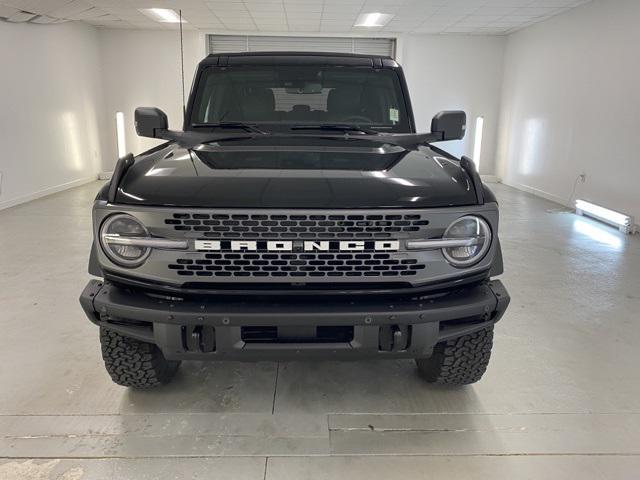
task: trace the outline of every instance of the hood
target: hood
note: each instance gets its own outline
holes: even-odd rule
[[[410,150],[369,140],[306,138],[255,139],[200,145],[190,150],[170,142],[139,156],[121,182],[117,198],[118,203],[145,205],[217,208],[411,208],[475,205],[476,199],[471,180],[456,160],[446,158],[427,147]]]

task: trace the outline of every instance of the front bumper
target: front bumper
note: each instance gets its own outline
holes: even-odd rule
[[[149,295],[140,291],[120,288],[108,282],[91,280],[82,292],[80,302],[88,317],[93,323],[131,337],[157,345],[168,359],[221,360],[270,360],[308,358],[343,359],[368,357],[379,358],[429,358],[436,343],[489,327],[501,318],[509,303],[509,295],[500,281],[495,280],[438,294],[419,297],[386,297],[346,299],[271,297],[241,299],[219,296],[204,296],[172,299]]]

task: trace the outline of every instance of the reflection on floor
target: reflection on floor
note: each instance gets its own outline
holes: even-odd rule
[[[0,479],[197,478],[272,479],[402,478],[635,478],[640,465],[640,322],[640,237],[625,236],[610,227],[585,218],[551,212],[557,205],[501,185],[492,185],[502,205],[501,240],[507,269],[502,278],[512,297],[511,307],[496,329],[494,357],[486,377],[476,386],[458,389],[429,386],[421,382],[411,361],[337,363],[331,362],[184,364],[174,384],[149,392],[130,391],[113,385],[102,367],[96,328],[85,319],[76,300],[87,279],[86,266],[91,237],[90,204],[100,184],[95,183],[0,212],[0,366]]]

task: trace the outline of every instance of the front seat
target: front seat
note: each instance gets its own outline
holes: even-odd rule
[[[275,98],[272,90],[267,88],[257,88],[252,87],[245,92],[245,97],[242,103],[243,119],[249,122],[272,121],[276,120],[275,116]]]
[[[340,122],[351,117],[358,116],[362,116],[361,99],[362,101],[362,88],[355,86],[346,86],[332,89],[329,94],[327,100],[327,104],[328,120],[333,121]]]

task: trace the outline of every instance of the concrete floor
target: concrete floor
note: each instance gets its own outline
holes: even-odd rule
[[[490,478],[494,479],[639,478],[640,463],[640,238],[625,236],[610,227],[569,214],[554,212],[557,205],[498,184],[494,186],[502,205],[501,237],[507,271],[502,278],[513,298],[509,311],[497,326],[493,361],[484,379],[475,386],[460,389],[429,386],[417,377],[412,361],[341,363],[332,362],[184,364],[173,384],[145,393],[113,385],[102,366],[96,328],[86,320],[76,300],[88,277],[86,266],[90,242],[90,205],[99,184],[95,183],[0,212],[0,479],[93,479],[218,478],[255,479]]]

